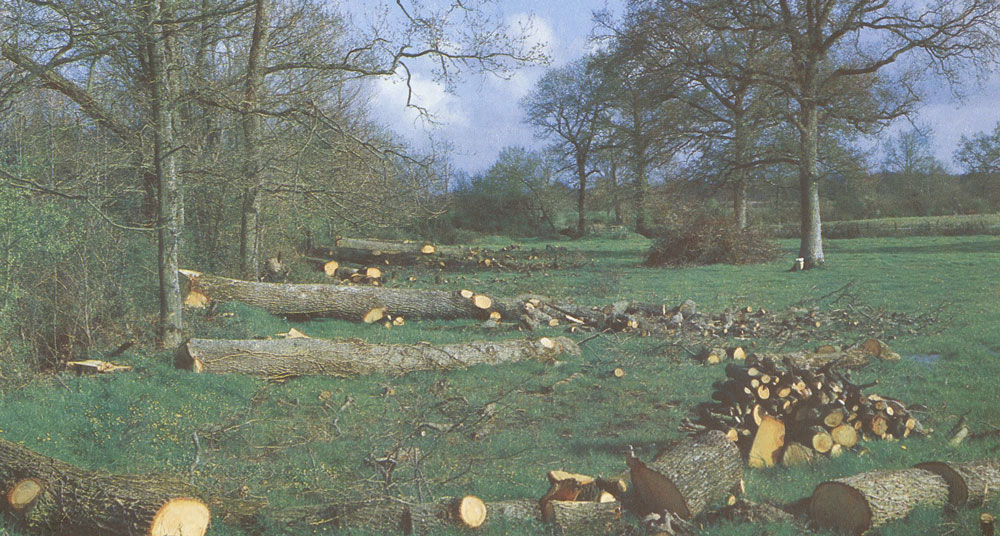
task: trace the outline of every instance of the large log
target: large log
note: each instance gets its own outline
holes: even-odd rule
[[[551,500],[547,503],[545,517],[552,520],[557,535],[598,535],[615,533],[621,517],[621,505],[617,501],[607,502]]]
[[[511,500],[486,502],[487,516],[487,524],[502,523],[542,522],[542,514],[538,500],[532,499],[513,499]]]
[[[435,502],[410,506],[404,519],[404,534],[425,534],[448,527],[477,528],[483,525],[487,517],[487,509],[485,503],[477,497],[470,495],[460,497],[445,498]]]
[[[0,486],[5,490],[9,508],[33,530],[58,534],[95,535],[204,536],[210,521],[210,509],[197,497],[195,490],[189,485],[157,476],[117,475],[82,469],[40,454],[15,443],[0,439]]]
[[[949,505],[954,508],[961,508],[966,506],[979,507],[992,501],[1000,492],[1000,459],[985,459],[976,461],[960,463],[950,462],[929,462],[917,464],[915,467],[935,473],[945,479],[949,488]]]
[[[453,319],[460,318],[489,319],[492,312],[499,312],[505,318],[516,319],[515,308],[482,294],[459,291],[451,292],[434,290],[398,289],[320,284],[294,284],[254,282],[226,278],[189,270],[179,270],[188,280],[188,295],[184,303],[194,306],[202,306],[211,301],[237,301],[260,308],[277,315],[331,317],[360,322],[374,309],[383,308],[385,313],[395,317],[435,319]]]
[[[876,339],[869,339],[854,346],[839,350],[831,347],[832,351],[802,351],[777,354],[761,353],[755,354],[759,360],[768,359],[778,363],[790,364],[800,368],[819,369],[835,363],[838,368],[861,368],[867,366],[873,358],[885,361],[896,361],[900,359],[900,355],[892,352],[884,342]]]
[[[525,339],[434,345],[424,343],[388,345],[372,344],[357,340],[343,341],[303,338],[264,340],[230,340],[190,339],[179,347],[175,354],[175,366],[193,371],[223,374],[242,374],[266,377],[313,375],[326,375],[340,377],[377,373],[397,375],[420,370],[435,370],[459,368],[480,364],[495,365],[533,359],[549,359],[562,354],[580,355],[580,348],[567,337],[543,338],[537,339]]]
[[[847,534],[860,535],[873,528],[904,517],[917,507],[943,507],[948,501],[948,486],[943,477],[923,469],[905,469],[893,471],[873,471],[821,483],[815,489],[809,501],[808,514],[811,521],[819,527],[832,529]]]
[[[742,476],[743,461],[737,446],[720,431],[711,431],[682,440],[647,465],[631,455],[626,461],[630,469],[631,481],[635,491],[635,506],[640,516],[655,513],[661,514],[665,511],[675,514],[686,520],[697,516],[715,501],[727,496],[731,490],[739,486]]]

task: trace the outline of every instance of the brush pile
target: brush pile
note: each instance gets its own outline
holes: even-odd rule
[[[695,410],[695,416],[682,421],[681,429],[690,432],[720,430],[738,445],[751,466],[764,467],[776,464],[793,465],[811,462],[816,456],[837,456],[853,448],[861,441],[904,438],[914,434],[924,434],[924,429],[904,403],[899,400],[863,392],[876,384],[857,385],[837,369],[838,361],[831,361],[819,368],[798,365],[791,359],[786,359],[780,364],[772,358],[751,354],[743,364],[734,363],[726,366],[726,380],[713,384],[712,402],[699,405]]]

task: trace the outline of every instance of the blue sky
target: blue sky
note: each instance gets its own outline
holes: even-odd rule
[[[531,129],[524,124],[519,102],[545,70],[545,66],[520,69],[509,81],[490,75],[468,75],[449,93],[431,78],[429,71],[415,70],[413,82],[415,100],[435,115],[435,125],[422,121],[414,110],[406,108],[406,87],[400,80],[384,79],[374,82],[371,106],[375,119],[418,147],[428,147],[428,139],[449,144],[453,149],[452,160],[459,169],[474,173],[490,166],[502,148],[511,144],[540,149],[545,143],[535,138]],[[604,9],[620,14],[624,3],[620,0],[527,1],[518,0],[499,2],[501,15],[508,23],[530,19],[533,29],[531,40],[545,44],[553,66],[560,66],[587,53],[592,45],[589,38],[593,25],[592,12]],[[972,84],[964,88],[965,98],[960,101],[948,89],[933,83],[928,84],[929,90],[915,122],[932,127],[935,156],[949,167],[961,136],[991,130],[1000,118],[1000,76],[994,76],[980,87]],[[909,121],[901,121],[889,130],[910,129]]]

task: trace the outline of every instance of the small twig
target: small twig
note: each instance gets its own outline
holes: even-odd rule
[[[193,462],[190,468],[190,482],[193,486],[194,482],[195,473],[200,462],[201,448],[199,438],[197,431],[192,434],[193,439],[196,449],[195,457]]]

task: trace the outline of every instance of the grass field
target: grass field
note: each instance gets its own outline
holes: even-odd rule
[[[609,334],[586,342],[583,353],[556,366],[530,362],[498,368],[476,367],[465,371],[416,373],[402,377],[300,378],[277,384],[241,377],[200,375],[174,370],[170,352],[129,354],[118,360],[136,365],[136,372],[96,377],[46,376],[0,399],[0,435],[73,464],[116,472],[167,472],[206,488],[248,498],[266,498],[273,508],[320,504],[383,492],[414,499],[471,492],[487,500],[541,496],[547,488],[545,471],[560,468],[593,475],[622,472],[626,447],[632,444],[644,460],[680,435],[676,426],[692,406],[709,398],[712,382],[723,376],[722,368],[700,366],[684,356],[667,353],[659,339]],[[577,298],[580,303],[601,304],[624,298],[675,304],[692,297],[704,311],[747,305],[776,309],[830,293],[851,282],[855,300],[878,307],[920,314],[946,304],[942,321],[926,333],[889,342],[905,359],[896,363],[879,363],[855,376],[861,382],[879,378],[877,392],[928,406],[923,422],[938,431],[925,438],[866,443],[863,455],[850,454],[800,469],[747,470],[747,493],[750,500],[783,502],[805,497],[822,480],[877,468],[899,468],[934,459],[961,460],[1000,455],[1000,439],[968,441],[958,449],[947,446],[947,429],[965,412],[973,433],[1000,425],[1000,238],[992,236],[828,240],[826,269],[788,273],[796,244],[786,240],[787,258],[767,265],[656,269],[638,266],[649,241],[639,238],[581,240],[557,244],[583,252],[594,261],[584,268],[528,274],[485,272],[448,275],[448,288],[465,287],[504,296],[528,292]],[[323,320],[295,323],[231,303],[210,320],[198,311],[189,315],[193,336],[238,338],[271,335],[295,327],[314,337],[357,337],[372,342],[442,342],[521,336],[516,330],[488,330],[467,322],[412,322],[394,329]],[[978,534],[978,510],[968,510],[951,519],[927,510],[879,531],[884,535]],[[419,422],[458,422],[491,401],[497,404],[496,428],[481,441],[470,438],[471,426],[449,434],[414,433]],[[417,446],[426,454],[419,471],[400,467],[389,484],[364,462],[400,446]],[[796,534],[792,528],[720,525],[702,530],[701,535]],[[334,534],[329,526],[292,529],[264,514],[266,534]],[[436,287],[433,274],[404,271],[395,275],[398,286]],[[544,534],[543,526],[491,526],[487,534]],[[853,341],[863,334],[843,333],[840,340],[810,340],[809,346]],[[214,523],[210,535],[237,535],[242,530]],[[620,380],[607,376],[618,365],[629,373]],[[526,241],[526,247],[542,247],[547,243]],[[996,501],[984,508],[1000,514]],[[769,348],[769,341],[759,339],[757,348]],[[7,533],[22,534],[12,523]],[[540,334],[562,334],[555,327]]]
[[[880,218],[856,220],[823,221],[823,233],[825,237],[837,238],[884,237],[925,236],[1000,235],[1000,214],[977,214],[967,215]],[[787,238],[799,236],[799,224],[775,226],[771,231],[773,235]]]

